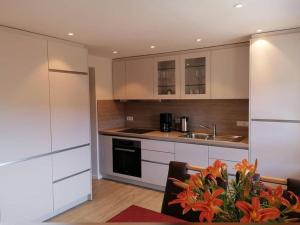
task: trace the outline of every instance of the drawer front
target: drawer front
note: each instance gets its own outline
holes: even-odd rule
[[[229,148],[219,147],[210,146],[209,149],[209,158],[216,159],[234,161],[240,161],[244,159],[247,159],[248,161],[248,150],[240,149]]]
[[[170,153],[160,152],[146,150],[142,150],[142,160],[148,160],[150,161],[164,163],[169,164],[170,161],[174,161],[174,154]]]
[[[90,146],[85,147],[63,152],[56,154],[53,155],[53,180],[55,181],[68,176],[78,173],[91,168],[91,159]]]
[[[147,162],[142,162],[142,178],[143,182],[149,183],[154,185],[165,186],[167,181],[168,174],[168,170],[169,166],[167,165],[153,163]]]
[[[180,143],[176,143],[175,160],[181,162],[185,162],[191,165],[205,167],[209,166],[208,165],[208,146],[204,145],[188,144]]]
[[[91,175],[90,171],[88,171],[83,173],[67,179],[54,183],[53,192],[54,190],[54,210],[58,210],[71,204],[90,194],[91,194]]]
[[[175,144],[172,142],[161,141],[149,140],[142,139],[141,143],[142,149],[148,150],[152,150],[165,152],[169,152],[174,153]]]
[[[223,160],[221,161],[224,163],[226,163],[227,167],[227,171],[229,175],[234,175],[235,177],[236,172],[234,168],[235,166],[238,162]],[[216,159],[209,159],[209,164],[212,165]]]

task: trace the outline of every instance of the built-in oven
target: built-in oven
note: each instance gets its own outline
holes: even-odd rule
[[[132,176],[137,177],[141,177],[141,142],[139,141],[133,140],[119,139],[113,138],[113,172],[116,173]]]

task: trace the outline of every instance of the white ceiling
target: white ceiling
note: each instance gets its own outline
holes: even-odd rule
[[[300,0],[0,0],[0,24],[71,40],[85,44],[89,47],[92,54],[116,58],[121,57],[171,51],[181,50],[241,41],[249,39],[249,35],[260,29],[267,31],[290,28],[300,27]],[[244,7],[239,9],[232,6],[237,3],[242,3]],[[71,37],[66,34],[72,31],[75,35]],[[203,38],[201,43],[196,42],[196,38]],[[150,45],[156,45],[156,49],[150,49]],[[118,50],[118,54],[112,54],[112,50]]]

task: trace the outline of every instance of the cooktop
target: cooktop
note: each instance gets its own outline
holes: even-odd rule
[[[156,130],[151,129],[135,128],[127,128],[129,129],[120,130],[119,132],[130,133],[139,134],[143,134],[154,131]]]

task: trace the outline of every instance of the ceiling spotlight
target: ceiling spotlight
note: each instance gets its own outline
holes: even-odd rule
[[[261,29],[258,29],[257,28],[256,33],[260,33],[264,30]]]
[[[74,36],[74,33],[70,32],[67,34],[70,36]]]
[[[157,46],[151,45],[150,48],[153,49]]]
[[[202,40],[203,39],[199,38],[195,40],[198,42],[201,42]]]
[[[242,8],[244,6],[240,3],[238,3],[233,6],[236,8]]]
[[[114,54],[115,54],[119,53],[116,51],[111,52]]]

